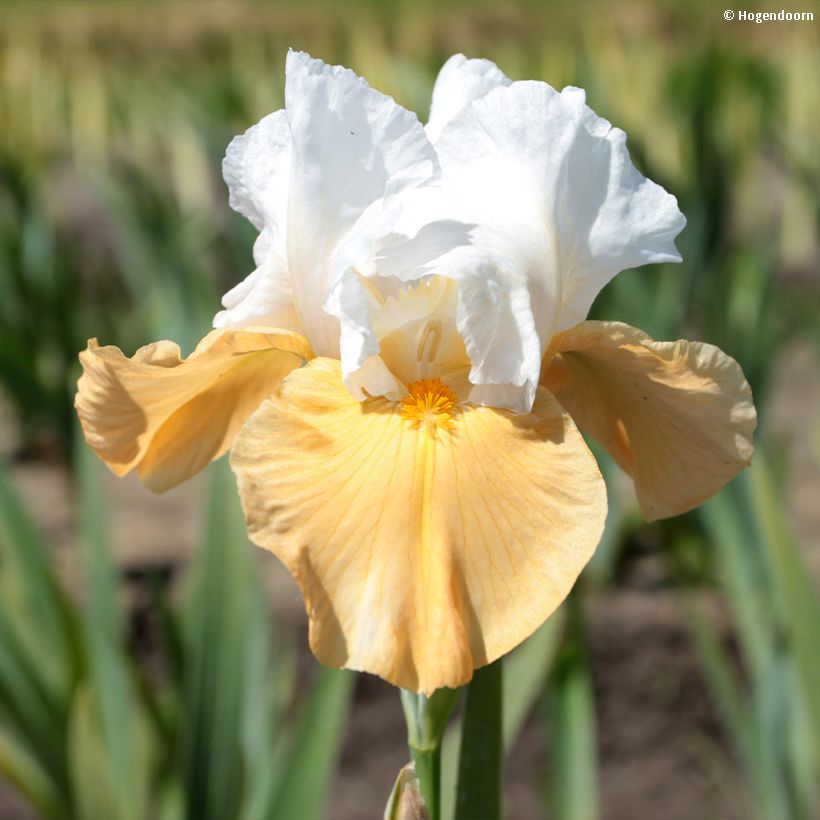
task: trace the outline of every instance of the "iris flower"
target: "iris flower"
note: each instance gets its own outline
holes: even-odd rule
[[[222,164],[232,206],[256,226],[255,270],[225,296],[212,330],[186,360],[168,340],[143,347],[131,358],[92,339],[83,353],[76,405],[88,443],[118,476],[134,469],[146,486],[159,493],[183,481],[229,449],[251,539],[280,558],[301,587],[309,619],[311,649],[324,664],[374,673],[405,689],[426,693],[467,683],[475,669],[505,654],[530,635],[562,602],[599,542],[606,514],[605,483],[579,429],[597,440],[633,479],[638,501],[648,520],[679,514],[701,503],[750,462],[756,418],[748,385],[737,363],[712,345],[688,341],[659,342],[627,324],[585,320],[597,292],[620,270],[648,263],[681,261],[673,240],[686,223],[673,196],[640,174],[630,161],[624,133],[591,111],[577,87],[558,92],[543,82],[511,82],[492,62],[453,56],[436,80],[428,125],[349,71],[292,51],[288,56],[284,106],[232,141]]]

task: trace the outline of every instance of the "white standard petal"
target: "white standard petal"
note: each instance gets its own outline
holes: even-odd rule
[[[436,80],[433,92],[429,118],[426,130],[429,139],[435,142],[444,127],[468,104],[482,97],[495,88],[501,86],[508,86],[511,82],[498,67],[495,63],[485,59],[469,59],[462,54],[456,54],[449,59],[440,70]]]
[[[516,362],[508,383],[533,385],[532,331],[536,331],[540,356],[554,333],[582,321],[599,290],[620,270],[640,264],[680,260],[673,239],[686,223],[673,196],[642,176],[630,162],[623,134],[586,107],[582,90],[569,88],[559,93],[543,82],[517,82],[507,87],[498,87],[461,110],[442,132],[436,145],[443,170],[442,184],[456,206],[452,217],[478,225],[473,231],[473,252],[489,275],[469,281],[473,291],[459,318],[473,363],[472,380],[482,384],[502,384],[501,371]],[[459,250],[449,262],[465,276],[470,265]],[[497,317],[494,327],[487,317]]]
[[[381,198],[386,201],[434,178],[438,172],[437,156],[416,116],[401,107],[392,99],[374,90],[348,69],[330,66],[303,53],[290,52],[287,63],[286,106],[293,142],[289,199],[287,257],[297,309],[306,334],[317,354],[339,357],[339,322],[322,309],[338,272],[334,262],[337,246],[365,211]]]
[[[550,250],[536,212],[523,209],[527,202],[516,197],[502,204],[495,199],[489,208],[469,195],[469,185],[490,185],[503,196],[506,169],[496,169],[498,180],[474,180],[468,172],[453,194],[430,185],[405,194],[389,220],[375,209],[365,215],[344,244],[337,268],[344,271],[332,289],[325,308],[341,320],[341,356],[344,381],[353,394],[361,397],[361,390],[374,395],[381,377],[370,383],[361,374],[374,372],[372,362],[366,372],[365,364],[380,353],[400,379],[415,368],[417,380],[435,370],[444,372],[453,361],[452,353],[459,347],[464,354],[461,364],[470,363],[470,380],[474,385],[497,386],[498,390],[476,390],[469,396],[474,402],[528,412],[540,375],[542,345],[536,326],[553,326],[555,318],[544,315],[547,306],[560,304],[560,292],[543,292],[552,280],[544,280],[526,266],[549,255]],[[456,283],[451,292],[457,296],[431,311],[404,323],[402,344],[397,344],[394,329],[388,353],[384,349],[382,317],[388,299],[397,298],[406,287],[436,274]],[[399,350],[414,352],[426,327],[439,328],[443,338],[449,339],[451,330],[461,339],[438,346],[438,361],[396,361]],[[464,211],[465,199],[475,223],[447,218]],[[473,231],[480,233],[482,247],[473,245]],[[505,214],[503,223],[496,218],[497,207]],[[414,304],[423,308],[423,301],[413,299]]]
[[[241,328],[251,326],[260,326],[290,330],[301,333],[302,327],[296,311],[286,263],[274,250],[269,249],[260,265],[247,277],[224,296],[222,302],[224,309],[215,316],[213,323],[215,328],[226,327]]]
[[[254,246],[254,257],[257,267],[248,277],[225,295],[222,300],[224,309],[214,317],[214,327],[241,327],[257,324],[303,332],[296,312],[286,259],[287,212],[291,157],[291,138],[286,112],[279,110],[267,116],[230,143],[223,161],[223,175],[229,189],[231,207],[246,217],[261,232]]]
[[[569,88],[562,91],[562,99],[575,98],[583,111],[581,126],[566,157],[566,179],[568,184],[564,201],[558,196],[555,212],[564,273],[562,308],[557,331],[567,330],[585,319],[597,294],[620,271],[646,264],[682,261],[674,240],[687,224],[675,197],[641,174],[632,163],[627,149],[625,133],[594,113],[584,102],[585,94],[579,89]]]
[[[268,230],[279,238],[278,245],[283,248],[286,230],[288,189],[290,176],[291,148],[291,137],[285,110],[279,110],[267,116],[243,134],[234,138],[228,147],[222,166],[224,178],[229,188],[229,202],[231,207],[249,219],[260,232]],[[258,265],[262,259],[256,259]]]

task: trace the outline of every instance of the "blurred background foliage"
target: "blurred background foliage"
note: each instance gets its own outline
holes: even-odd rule
[[[637,167],[677,195],[689,223],[679,242],[685,263],[624,272],[597,299],[592,317],[627,321],[664,340],[684,336],[713,342],[741,361],[761,416],[755,465],[699,511],[655,526],[642,523],[627,484],[600,453],[612,507],[603,543],[567,606],[507,661],[503,740],[510,750],[526,725],[532,746],[518,815],[577,820],[628,816],[600,798],[601,694],[608,671],[590,648],[599,605],[634,584],[634,566],[650,555],[661,586],[673,595],[717,725],[693,755],[721,796],[716,806],[645,803],[643,817],[809,818],[818,816],[820,741],[820,609],[816,590],[817,538],[797,547],[787,494],[793,457],[770,417],[781,370],[797,348],[816,350],[820,339],[820,236],[820,23],[727,23],[714,3],[356,2],[42,2],[0,3],[0,392],[8,409],[0,423],[5,459],[0,476],[0,773],[40,816],[56,818],[353,818],[373,816],[391,788],[362,767],[355,773],[377,797],[346,814],[327,802],[346,726],[370,690],[352,697],[353,676],[304,664],[304,635],[276,617],[257,569],[261,558],[248,546],[225,464],[211,468],[199,549],[168,567],[137,567],[151,625],[149,642],[139,635],[121,564],[111,558],[105,476],[77,438],[72,408],[78,353],[92,334],[127,351],[158,338],[175,339],[188,351],[207,330],[221,294],[252,269],[253,228],[229,209],[219,166],[228,140],[282,104],[284,56],[290,46],[351,67],[424,119],[436,71],[454,51],[493,59],[512,77],[583,86],[594,109],[625,130]],[[67,549],[84,577],[73,584],[14,485],[19,465],[35,460],[70,476],[75,525]],[[455,722],[444,749],[445,814],[453,817],[460,728]],[[797,447],[818,454],[817,412]],[[799,387],[780,401],[797,413],[806,396]]]

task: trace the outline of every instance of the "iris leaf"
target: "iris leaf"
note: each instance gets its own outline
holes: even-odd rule
[[[456,796],[455,820],[474,820],[479,817],[485,820],[501,820],[501,792],[503,749],[502,708],[503,662],[499,660],[491,664],[476,670],[467,688],[462,730],[458,780]]]
[[[303,707],[295,732],[294,740],[270,818],[298,818],[302,820],[321,820],[338,761],[341,741],[348,714],[355,673],[322,668]]]
[[[559,651],[547,685],[547,703],[549,718],[549,742],[551,750],[550,815],[560,820],[592,820],[599,816],[597,733],[592,677],[585,643],[580,608],[580,593],[576,591],[571,594],[568,604],[571,615],[568,632]]]

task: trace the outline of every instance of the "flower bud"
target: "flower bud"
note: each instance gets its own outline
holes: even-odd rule
[[[414,764],[409,762],[399,773],[385,811],[384,820],[429,820],[429,814],[421,795],[418,777],[416,776]]]

